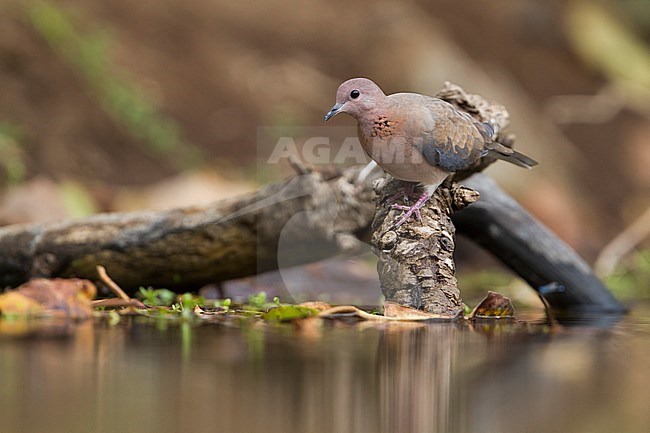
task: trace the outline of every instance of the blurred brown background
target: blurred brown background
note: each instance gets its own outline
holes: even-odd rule
[[[165,207],[208,201],[254,188],[260,180],[282,179],[288,172],[257,173],[257,126],[321,125],[323,114],[332,106],[337,85],[347,77],[370,76],[389,94],[400,90],[434,94],[447,80],[508,106],[518,149],[540,161],[540,166],[528,172],[497,163],[488,170],[503,186],[591,262],[606,243],[649,208],[650,194],[650,5],[646,0],[597,1],[451,0],[401,2],[321,0],[292,1],[122,0],[1,0],[0,5],[0,224],[47,220],[93,212]],[[351,119],[337,118],[336,124],[353,124]]]

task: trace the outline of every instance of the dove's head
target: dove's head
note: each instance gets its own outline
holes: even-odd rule
[[[339,113],[347,113],[356,119],[358,119],[362,116],[370,111],[380,103],[386,96],[380,88],[371,80],[364,78],[355,78],[346,81],[339,86],[336,97],[336,103],[332,108],[325,116],[325,121],[329,120],[330,118]]]

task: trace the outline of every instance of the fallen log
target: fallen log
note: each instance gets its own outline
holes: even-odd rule
[[[340,253],[355,253],[362,245],[355,235],[368,226],[374,210],[371,183],[358,184],[354,181],[360,168],[354,166],[335,177],[325,178],[321,173],[313,172],[297,176],[282,183],[265,186],[253,193],[217,202],[205,207],[191,207],[158,212],[146,212],[103,214],[85,218],[51,223],[12,226],[0,228],[0,286],[16,286],[33,277],[74,277],[97,280],[96,265],[102,265],[119,285],[132,295],[141,285],[183,290],[195,289],[207,284],[256,274],[274,269],[313,262]]]
[[[315,172],[297,176],[283,183],[266,186],[254,193],[218,202],[206,207],[195,207],[165,211],[99,215],[75,220],[0,228],[0,285],[14,287],[33,277],[76,277],[97,280],[96,265],[103,265],[118,284],[132,295],[140,285],[188,290],[207,284],[250,275],[283,267],[310,263],[338,254],[354,254],[369,237],[370,224],[374,214],[374,196],[370,179],[361,184],[356,183],[359,167],[344,169],[337,177],[327,178]],[[544,295],[550,304],[555,308],[621,312],[625,309],[609,292],[582,259],[555,235],[532,217],[485,175],[476,174],[462,182],[481,193],[481,199],[451,217],[457,231],[484,247]]]
[[[494,255],[526,281],[556,309],[622,313],[626,309],[615,299],[585,261],[563,241],[526,211],[488,176],[478,173],[463,181],[464,184],[480,193],[481,199],[477,202],[452,216],[452,220],[458,231]]]

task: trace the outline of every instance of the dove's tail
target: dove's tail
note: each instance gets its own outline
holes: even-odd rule
[[[487,156],[493,157],[497,159],[503,160],[523,168],[531,168],[536,165],[538,165],[538,162],[531,158],[519,152],[513,150],[504,146],[499,143],[493,143],[494,148],[493,148],[488,151]]]

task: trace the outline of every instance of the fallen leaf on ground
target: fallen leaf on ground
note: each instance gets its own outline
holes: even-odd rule
[[[97,289],[93,283],[87,280],[79,279],[46,279],[38,278],[31,280],[15,289],[0,295],[0,312],[4,314],[33,315],[55,315],[64,316],[76,319],[85,319],[92,316],[93,312],[91,301],[96,294]]]
[[[509,318],[514,317],[514,307],[511,302],[510,299],[496,292],[489,291],[487,295],[474,309],[469,316],[470,319],[477,318],[488,318],[492,319]]]

